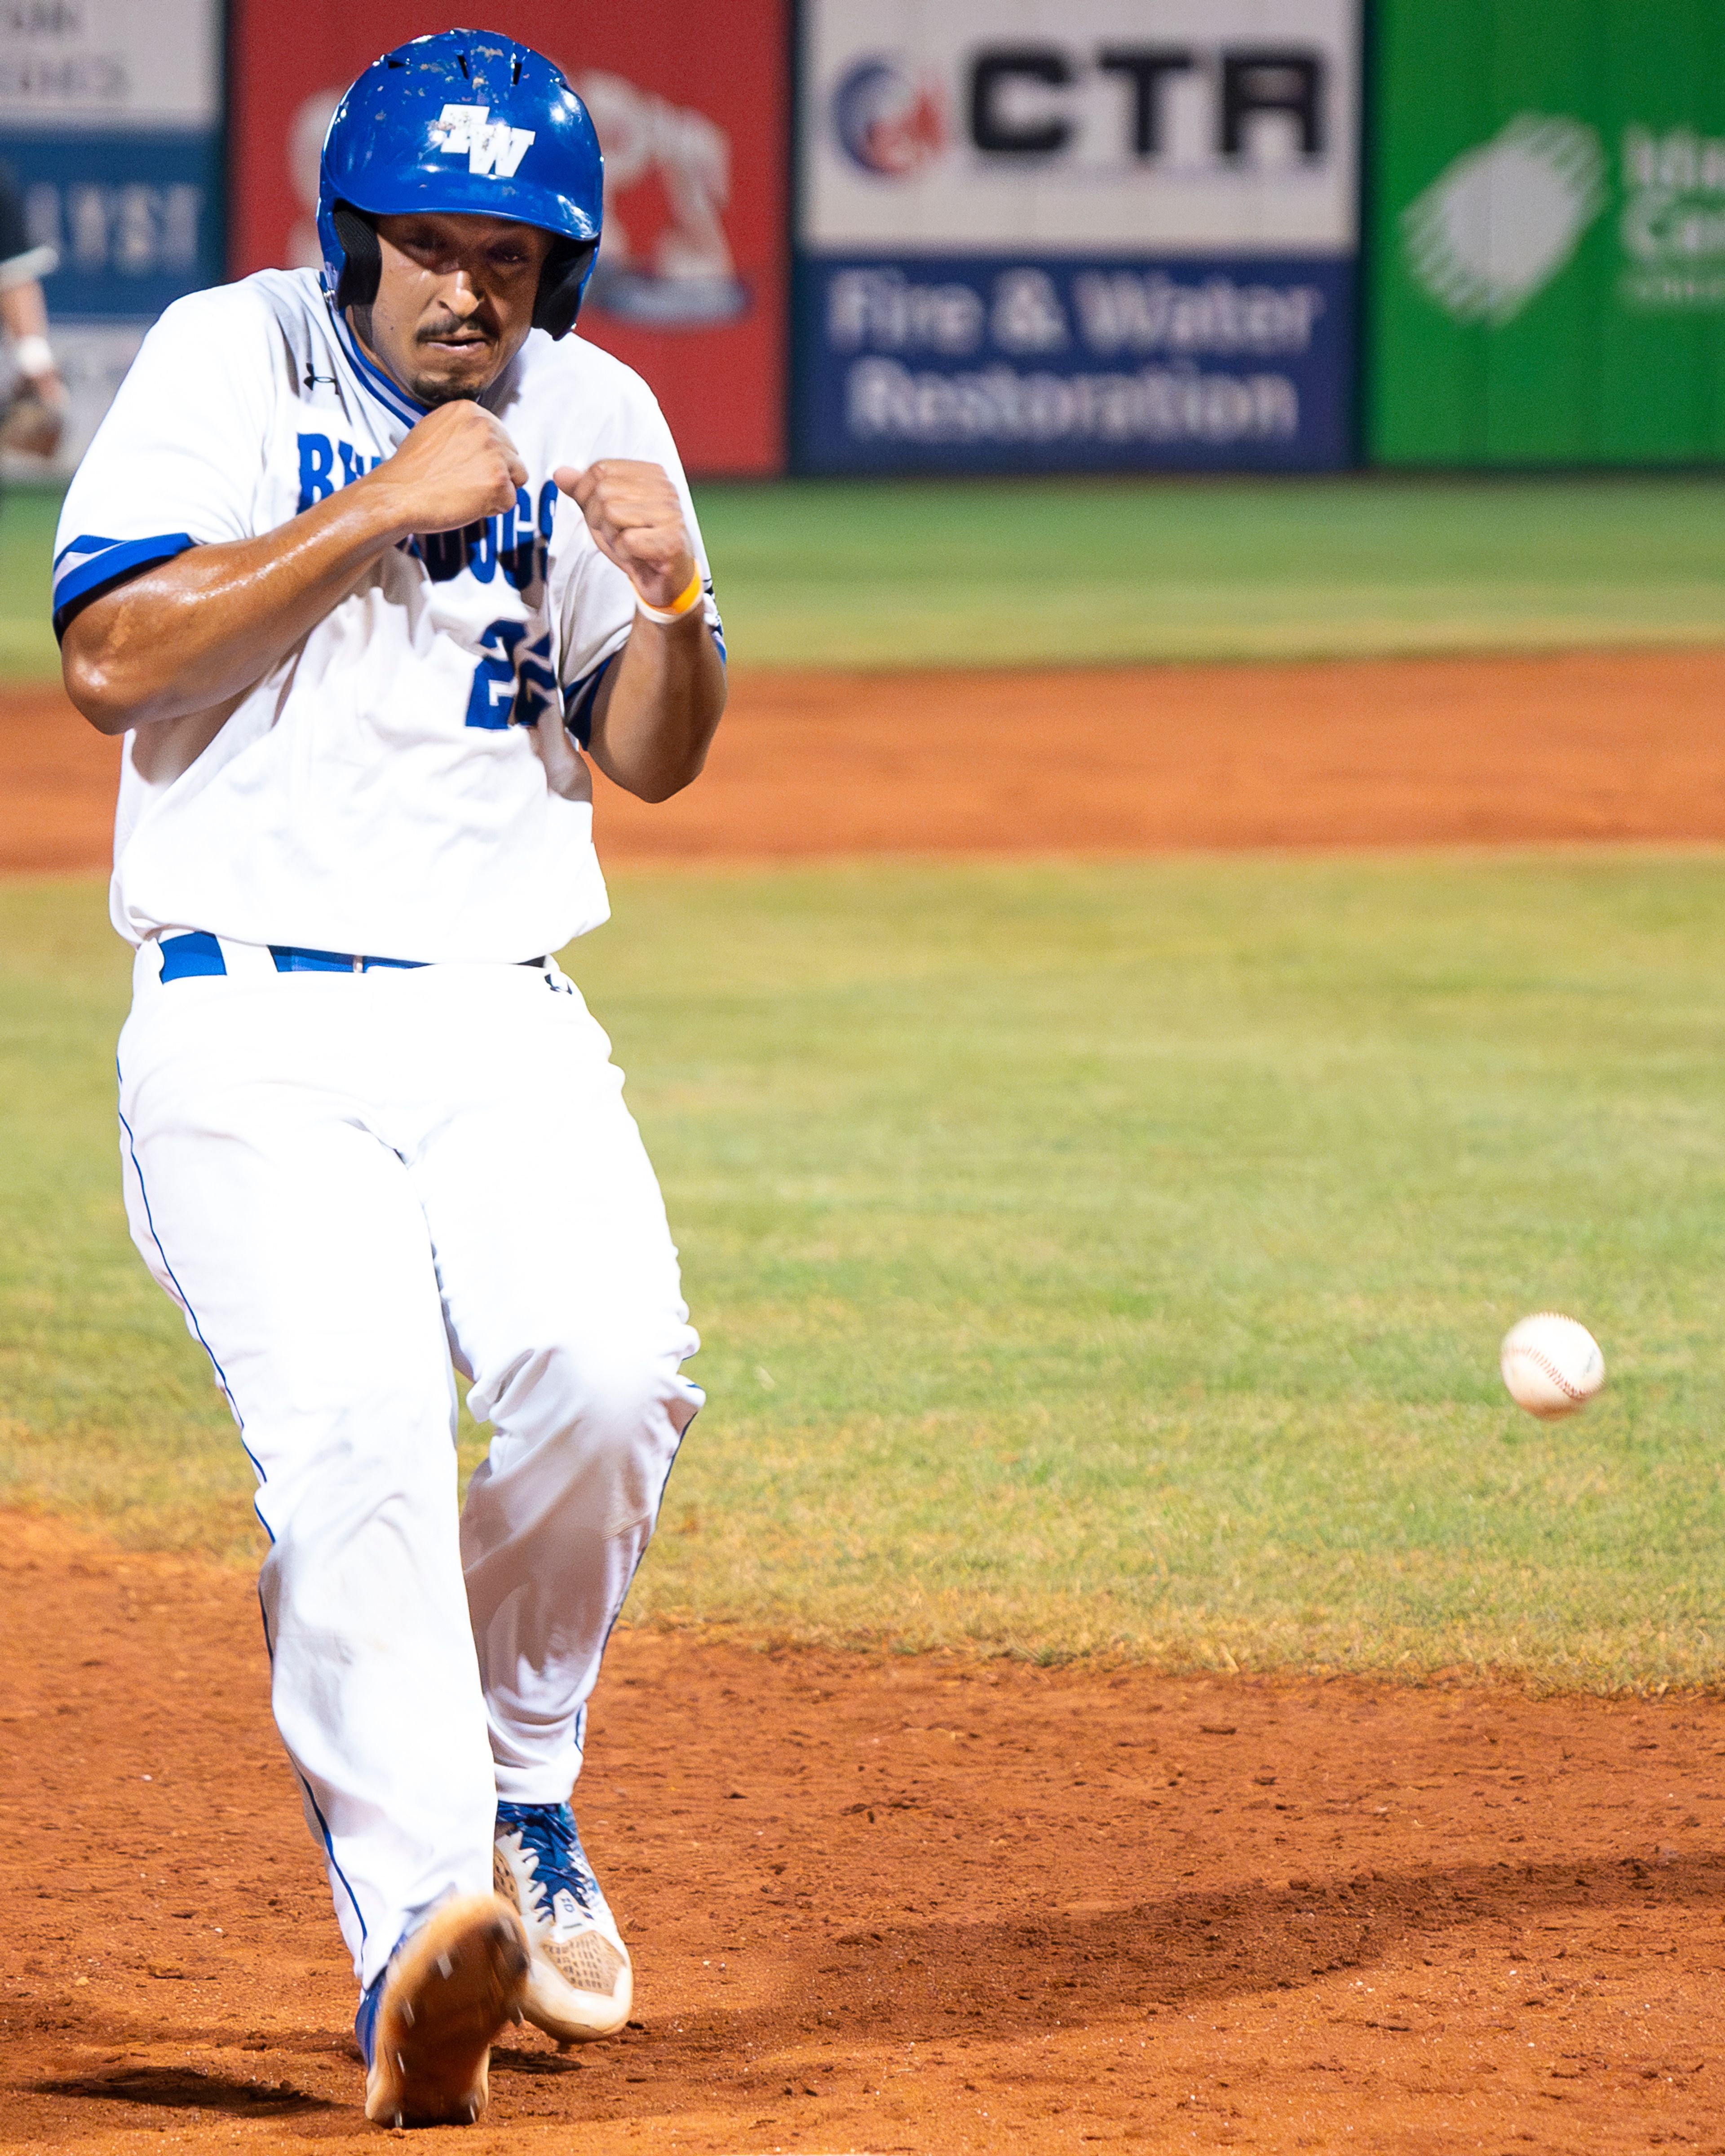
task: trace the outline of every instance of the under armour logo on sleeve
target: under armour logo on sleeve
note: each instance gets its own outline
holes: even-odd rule
[[[536,130],[513,128],[506,121],[490,121],[488,106],[446,103],[439,118],[429,124],[432,142],[445,155],[467,154],[470,174],[511,177],[514,176],[526,151],[536,139]]]

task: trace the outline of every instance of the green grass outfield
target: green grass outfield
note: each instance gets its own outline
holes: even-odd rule
[[[636,1620],[731,1624],[755,1637],[1142,1657],[1177,1665],[1425,1670],[1460,1662],[1591,1687],[1725,1678],[1725,858],[1613,854],[1353,860],[1194,859],[1098,865],[871,866],[617,877],[617,918],[571,961],[617,1040],[681,1243],[711,1404],[691,1432],[631,1608]],[[0,1496],[100,1521],[132,1542],[248,1550],[249,1475],[200,1355],[126,1244],[117,1199],[110,1060],[127,971],[93,880],[0,885]],[[1584,1417],[1541,1426],[1507,1405],[1495,1372],[1497,1337],[1516,1315],[1548,1303],[1582,1315],[1605,1345],[1609,1389]]]
[[[49,619],[54,535],[59,511],[59,494],[36,488],[9,490],[0,495],[0,681],[58,678],[57,649]]]
[[[1136,480],[935,483],[803,482],[699,489],[700,506],[734,653],[749,665],[958,665],[1315,656],[1725,641],[1725,475],[1686,477]],[[55,499],[19,490],[0,505],[0,678],[50,677],[58,669],[45,615]]]

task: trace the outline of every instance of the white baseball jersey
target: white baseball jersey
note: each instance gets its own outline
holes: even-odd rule
[[[201,929],[235,940],[422,961],[516,961],[554,950],[607,917],[607,899],[592,844],[591,808],[552,793],[528,728],[552,697],[583,740],[593,693],[631,631],[636,600],[628,578],[598,551],[579,510],[554,486],[552,470],[614,456],[660,464],[676,484],[704,581],[711,633],[722,635],[680,461],[655,399],[629,368],[573,335],[555,341],[536,331],[482,401],[506,429],[528,470],[512,510],[455,531],[403,542],[247,693],[217,732],[209,714],[150,726],[127,736],[116,824],[112,918],[135,943],[162,932]],[[196,546],[259,536],[365,474],[398,448],[424,410],[369,360],[311,271],[269,272],[177,301],[151,331],[67,493],[56,544],[54,619],[124,576]]]

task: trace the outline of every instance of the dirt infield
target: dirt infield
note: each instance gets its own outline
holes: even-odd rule
[[[1532,1700],[1489,1690],[1169,1680],[952,1661],[774,1655],[623,1631],[613,1645],[580,1796],[584,1829],[636,1948],[639,2019],[622,2040],[566,2056],[526,2030],[497,2056],[492,2118],[456,2144],[474,2152],[1074,2151],[1090,2146],[1343,2151],[1720,2149],[1725,1995],[1725,1705]],[[316,1856],[270,1723],[255,1601],[244,1576],[193,1562],[131,1555],[42,1522],[0,1519],[0,1776],[10,1820],[0,1892],[0,2144],[105,2152],[160,2145],[145,2136],[288,2148],[368,2137],[349,2033],[352,1992]]]
[[[602,783],[597,823],[603,855],[612,862],[891,852],[1132,852],[1153,849],[1403,844],[1574,839],[1725,840],[1725,651],[1522,658],[891,675],[741,672],[708,771],[699,786],[669,804],[649,808]],[[106,865],[117,749],[78,721],[55,690],[0,693],[0,870],[72,870]]]

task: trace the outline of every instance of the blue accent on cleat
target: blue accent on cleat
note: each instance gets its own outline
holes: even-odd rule
[[[368,2072],[373,2062],[376,2025],[382,1992],[388,1972],[388,1965],[363,1992],[355,2018],[355,2035],[364,2065]]]
[[[583,1850],[572,1810],[567,1802],[556,1804],[529,1804],[501,1802],[497,1808],[497,1835],[520,1834],[524,1854],[531,1856],[534,1882],[541,1891],[540,1907],[549,1920],[559,1894],[567,1892],[583,1916],[594,1917],[605,1907],[603,1893]],[[531,1918],[538,1915],[538,1910],[526,1913]]]
[[[375,2030],[382,1996],[390,1970],[410,1934],[403,1931],[384,1967],[362,1994],[355,2017],[354,2033],[365,2066],[368,2071],[373,2061],[375,2046]]]
[[[633,1981],[630,1959],[599,1884],[581,1845],[573,1814],[567,1803],[534,1804],[506,1802],[498,1805],[494,1844],[493,1879],[498,1895],[517,1907],[526,1928],[531,1957],[522,2009],[525,2018],[561,2044],[591,2041],[614,2035],[624,2025],[632,2003]]]

